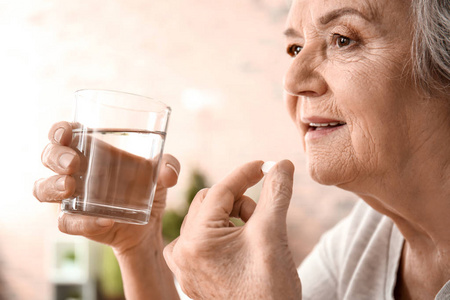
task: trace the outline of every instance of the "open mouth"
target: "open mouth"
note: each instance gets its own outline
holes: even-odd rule
[[[318,131],[322,130],[331,129],[337,128],[346,124],[345,122],[339,121],[339,122],[321,123],[311,123],[307,124],[309,125],[308,131]]]

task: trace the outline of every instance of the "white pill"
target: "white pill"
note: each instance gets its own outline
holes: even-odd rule
[[[262,172],[266,175],[275,164],[276,166],[276,162],[272,161],[268,161],[264,163],[261,168]]]

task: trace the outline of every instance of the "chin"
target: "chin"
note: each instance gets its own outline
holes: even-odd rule
[[[318,170],[313,168],[314,169],[309,168],[309,173],[312,179],[316,182],[323,185],[327,185],[331,186],[340,184],[336,174],[330,174],[330,172],[326,172]]]
[[[313,180],[320,184],[330,186],[337,186],[341,187],[346,186],[348,190],[349,183],[354,181],[355,177],[354,173],[344,169],[340,164],[335,164],[332,162],[314,161],[308,160],[307,167],[310,175]]]

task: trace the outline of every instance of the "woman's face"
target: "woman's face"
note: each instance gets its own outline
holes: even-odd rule
[[[409,1],[405,0],[294,0],[288,19],[286,33],[288,54],[293,57],[285,78],[286,103],[291,116],[302,135],[310,173],[315,180],[324,184],[336,185],[355,191],[368,184],[374,184],[374,180],[384,180],[395,174],[400,174],[428,134],[424,124],[431,116],[424,111],[424,100],[414,86],[411,75],[410,54],[412,35]]]

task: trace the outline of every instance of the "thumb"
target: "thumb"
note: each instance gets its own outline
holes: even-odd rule
[[[113,220],[109,219],[102,218],[98,218],[87,216],[72,215],[61,212],[58,218],[58,227],[61,232],[72,235],[81,235],[87,237],[98,235],[105,233],[110,230],[115,223]]]
[[[289,160],[284,160],[279,162],[270,169],[264,181],[260,198],[252,218],[263,222],[273,228],[275,223],[277,228],[285,228],[287,212],[292,195],[293,185],[293,178],[295,167]]]

